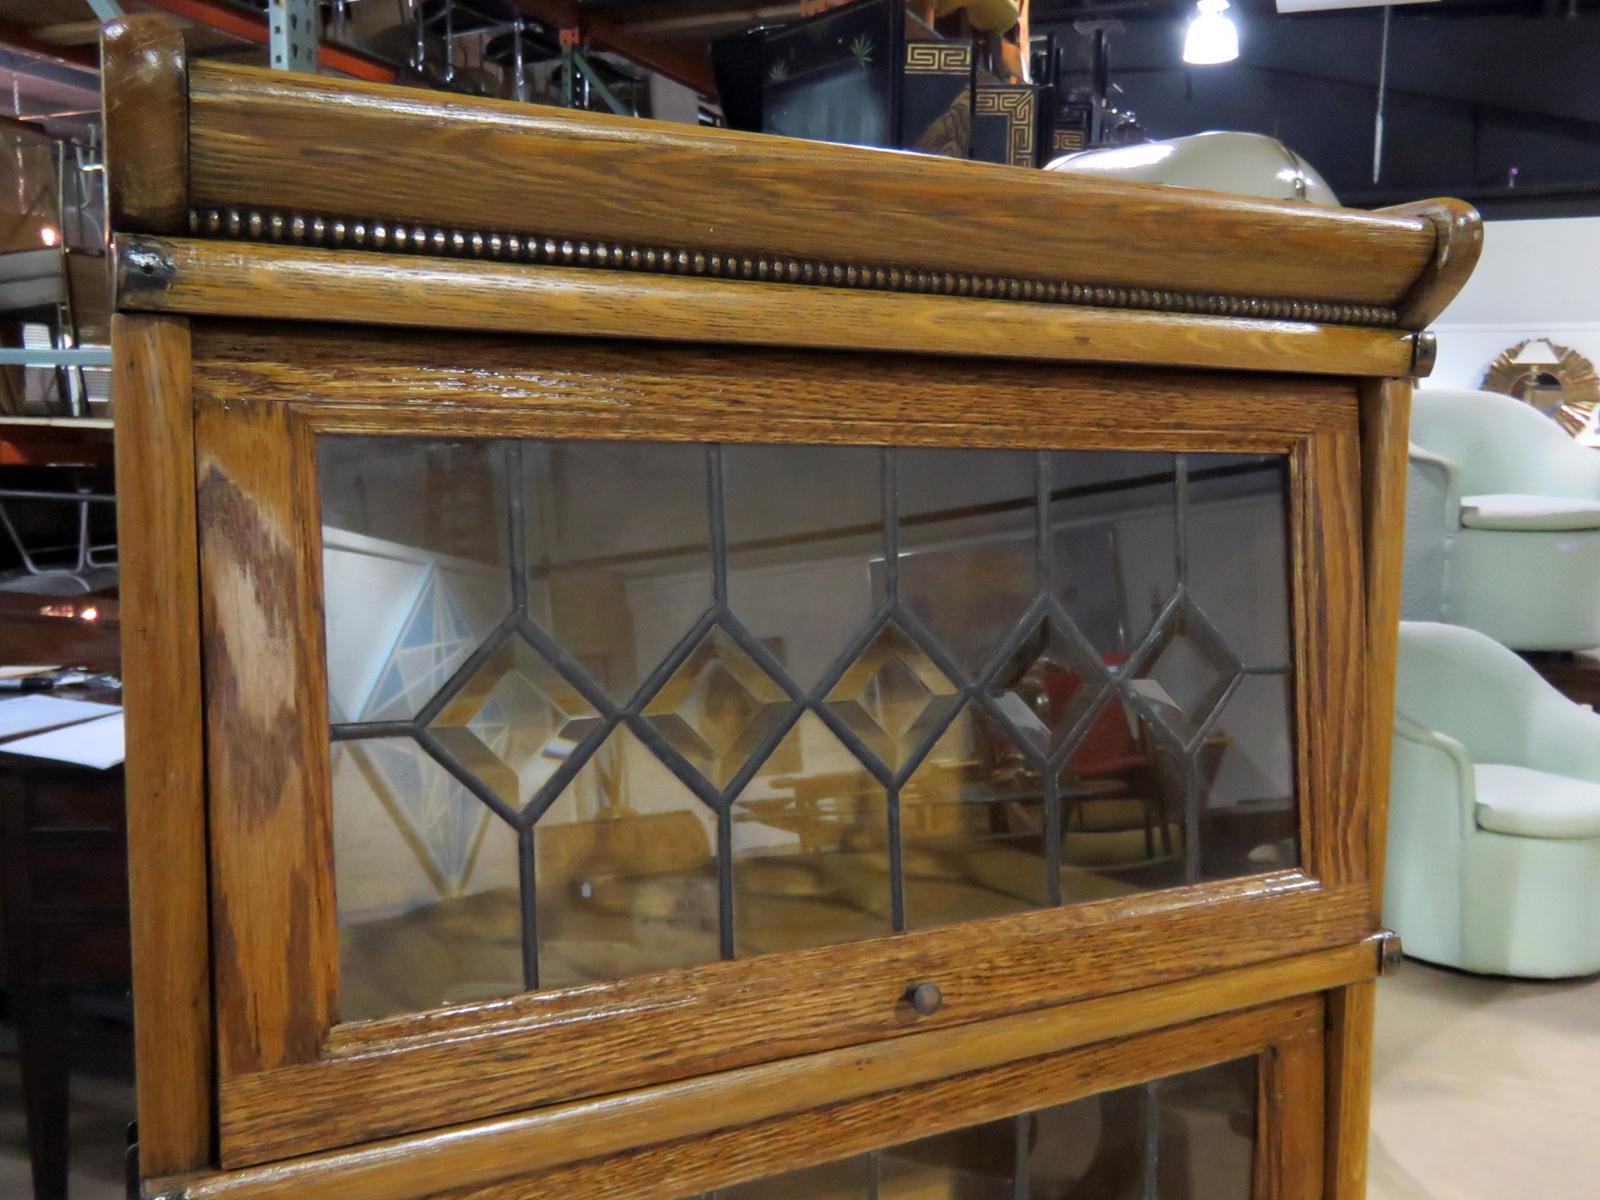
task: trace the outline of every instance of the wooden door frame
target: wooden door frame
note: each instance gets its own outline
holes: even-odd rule
[[[1370,933],[1358,727],[1312,717],[1363,705],[1358,409],[1354,387],[1328,380],[947,361],[932,381],[919,360],[756,350],[630,347],[552,340],[437,337],[397,343],[381,336],[200,325],[196,341],[196,470],[201,546],[222,1164],[232,1167],[798,1054],[1147,987],[1160,981],[1349,944]],[[320,433],[522,436],[974,446],[1051,446],[1286,453],[1290,458],[1302,869],[813,950],[728,962],[349,1026],[337,1025],[338,936],[334,909],[315,446]],[[909,1020],[899,999],[910,980],[939,977],[949,1005],[933,1018]],[[851,982],[811,993],[800,1017],[791,986],[795,976]]]

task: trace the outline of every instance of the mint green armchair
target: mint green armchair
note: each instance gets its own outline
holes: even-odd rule
[[[1419,390],[1414,397],[1408,489],[1403,614],[1410,619],[1443,621],[1476,629],[1517,651],[1578,650],[1600,645],[1600,451],[1577,444],[1550,419],[1511,397],[1483,391]]]
[[[1600,972],[1600,715],[1563,697],[1515,654],[1474,630],[1436,623],[1402,622],[1400,637],[1383,920],[1400,934],[1407,954],[1427,961],[1476,972],[1535,977],[1564,977]]]

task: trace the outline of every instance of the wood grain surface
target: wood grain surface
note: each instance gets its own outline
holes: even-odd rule
[[[332,876],[332,815],[320,589],[320,535],[316,524],[315,465],[308,438],[283,406],[245,402],[222,407],[197,399],[196,436],[212,888],[212,922],[219,1066],[222,1077],[314,1059],[337,1009],[338,947]]]
[[[1290,557],[1298,609],[1294,647],[1299,693],[1302,860],[1313,875],[1331,884],[1368,883],[1368,822],[1365,804],[1365,716],[1370,692],[1366,671],[1361,507],[1360,442],[1356,431],[1337,431],[1308,439],[1296,460],[1294,517],[1296,550]]]
[[[460,436],[531,436],[775,442],[830,442],[1288,452],[1310,434],[1358,429],[1354,389],[1346,382],[1319,378],[1026,364],[977,359],[948,359],[933,373],[915,356],[614,343],[576,339],[485,337],[421,334],[400,339],[376,330],[202,321],[196,328],[196,388],[217,405],[252,399],[292,406],[318,428]]]
[[[1269,877],[990,920],[843,945],[629,978],[586,989],[516,997],[492,1006],[387,1021],[365,1030],[353,1026],[322,1061],[250,1074],[225,1073],[221,1090],[223,1164],[236,1166],[817,1051],[903,1037],[1044,1006],[1075,1002],[1349,943],[1369,935],[1365,887],[1324,890]],[[915,1018],[902,998],[910,981],[937,980],[947,1005],[933,1017]],[[796,980],[810,981],[797,1001]]]
[[[1322,1200],[1326,1153],[1324,1031],[1318,1029],[1278,1043],[1265,1050],[1258,1061],[1258,1123],[1252,1200]]]
[[[111,21],[102,31],[102,86],[110,224],[117,231],[178,232],[185,227],[188,208],[188,93],[187,62],[183,39],[176,25],[160,17],[144,14]]]
[[[680,1142],[874,1096],[934,1084],[950,1078],[1202,1020],[1236,1008],[1269,1005],[1370,976],[1376,959],[1370,943],[1358,944],[1096,1001],[1003,1018],[968,1028],[915,1034],[908,1041],[813,1054],[478,1124],[206,1177],[188,1185],[188,1200],[291,1200],[313,1192],[322,1200],[401,1200],[453,1189],[466,1189],[663,1143]],[[1295,1105],[1306,1082],[1290,1071],[1280,1092]],[[1322,1138],[1321,1071],[1314,1076],[1316,1139]],[[1315,1179],[1322,1179],[1319,1153]],[[1320,1045],[1320,1027],[1311,1034]]]
[[[117,315],[111,320],[121,603],[121,669],[127,750],[125,771],[134,976],[135,1027],[141,1164],[150,1175],[202,1168],[211,1159],[214,1136],[212,1002],[210,972],[204,763],[203,759],[193,422],[190,388],[190,330],[183,318]]]
[[[1372,1078],[1372,1056],[1376,982],[1371,979],[1328,992],[1328,1022],[1326,1084],[1327,1155],[1324,1200],[1366,1200]]]
[[[189,239],[124,238],[118,241],[118,303],[123,309],[279,320],[335,315],[342,321],[365,325],[929,354],[1180,366],[1361,376],[1392,376],[1410,371],[1413,336],[1406,331],[1040,303],[882,292],[364,252],[350,253],[298,246]]]
[[[1363,548],[1366,576],[1366,672],[1369,691],[1364,753],[1369,866],[1374,920],[1379,921],[1383,895],[1390,766],[1403,566],[1409,418],[1412,388],[1407,380],[1365,383],[1360,390],[1360,415],[1362,434]]]
[[[1483,239],[1483,221],[1476,209],[1462,201],[1442,198],[1426,200],[1380,210],[1387,215],[1423,218],[1433,224],[1437,234],[1436,252],[1400,305],[1400,320],[1402,328],[1422,330],[1436,320],[1465,284],[1480,258]]]
[[[1435,232],[1430,220],[1137,184],[1124,184],[968,162],[289,74],[202,61],[190,65],[191,202],[197,207],[256,206],[293,212],[402,220],[471,229],[606,239],[680,249],[789,254],[905,267],[1036,276],[1093,269],[1082,282],[1389,305],[1408,294],[1434,254]]]
[[[433,1200],[519,1200],[579,1194],[587,1200],[681,1200],[708,1188],[746,1182],[955,1129],[1257,1054],[1271,1045],[1315,1033],[1323,1008],[1321,997],[1308,997],[1118,1042],[1036,1058],[989,1071],[951,1077],[933,1083],[694,1139],[576,1164],[520,1180],[439,1193]]]

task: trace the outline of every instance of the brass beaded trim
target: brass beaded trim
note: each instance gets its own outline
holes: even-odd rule
[[[444,229],[408,223],[278,213],[229,207],[189,211],[189,231],[201,235],[346,249],[571,266],[938,295],[946,295],[1340,325],[1395,327],[1399,317],[1394,309],[1368,305],[1235,296],[837,262],[781,256],[637,246],[605,241]]]

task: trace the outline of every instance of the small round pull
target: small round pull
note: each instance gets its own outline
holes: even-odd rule
[[[929,981],[911,986],[906,993],[906,998],[916,1012],[922,1016],[931,1016],[944,1006],[944,1001],[941,988],[935,983]]]

